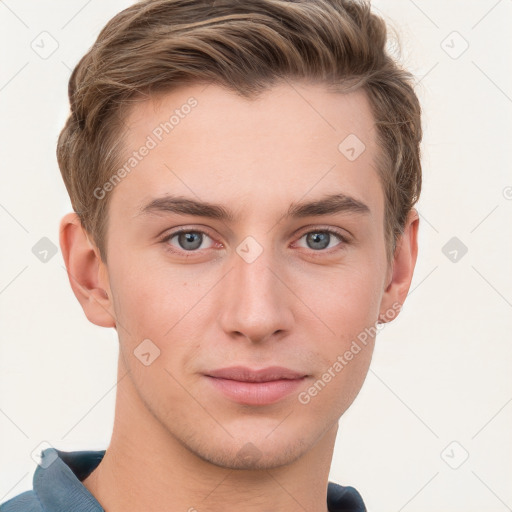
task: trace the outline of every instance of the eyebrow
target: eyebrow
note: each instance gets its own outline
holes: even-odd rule
[[[233,212],[221,205],[179,196],[166,195],[152,200],[138,210],[136,216],[153,214],[172,213],[184,215],[200,216],[227,222],[233,222],[236,216]],[[284,217],[289,218],[299,218],[313,216],[331,215],[341,213],[360,214],[365,215],[370,213],[369,207],[363,202],[345,194],[339,193],[308,202],[298,202],[292,203]]]

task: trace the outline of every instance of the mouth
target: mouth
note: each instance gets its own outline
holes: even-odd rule
[[[278,402],[292,393],[307,379],[307,374],[282,367],[275,366],[256,370],[245,367],[239,366],[210,371],[205,376],[216,391],[220,392],[227,398],[240,404],[249,405],[266,405]]]

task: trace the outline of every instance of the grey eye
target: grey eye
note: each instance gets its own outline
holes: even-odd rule
[[[330,245],[331,239],[331,233],[319,231],[320,232],[312,232],[305,235],[308,248],[315,250],[321,250],[326,248]]]
[[[188,250],[195,250],[201,247],[203,241],[203,237],[204,237],[203,233],[190,231],[191,232],[183,232],[176,234],[173,238],[177,237],[178,243],[181,249]]]

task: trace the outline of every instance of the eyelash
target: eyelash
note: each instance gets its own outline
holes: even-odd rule
[[[301,240],[305,236],[312,233],[326,233],[333,235],[339,239],[340,243],[335,246],[328,249],[323,249],[317,250],[304,248],[314,257],[321,257],[326,255],[330,255],[334,252],[337,252],[344,249],[350,242],[348,238],[339,231],[332,228],[325,228],[319,227],[302,233],[297,240]],[[165,245],[165,250],[169,251],[170,253],[179,255],[186,258],[190,258],[195,256],[203,250],[197,250],[189,251],[176,249],[168,243],[173,238],[181,233],[198,233],[207,236],[214,241],[214,237],[206,231],[201,229],[188,228],[184,227],[176,230],[166,235],[159,241]]]

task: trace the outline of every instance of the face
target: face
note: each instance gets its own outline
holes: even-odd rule
[[[361,333],[368,332],[386,308],[383,297],[390,274],[385,255],[384,222],[384,198],[374,161],[378,151],[370,106],[363,91],[343,95],[328,92],[322,85],[277,85],[251,102],[217,86],[194,85],[136,105],[126,120],[125,161],[135,158],[111,193],[107,236],[108,280],[122,356],[142,408],[133,414],[152,414],[171,436],[204,460],[229,468],[269,468],[292,462],[306,453],[332,428],[357,395],[367,373],[374,341],[370,334],[362,344]],[[249,373],[271,367],[286,368],[263,374]],[[230,371],[234,367],[245,367],[249,372]]]

